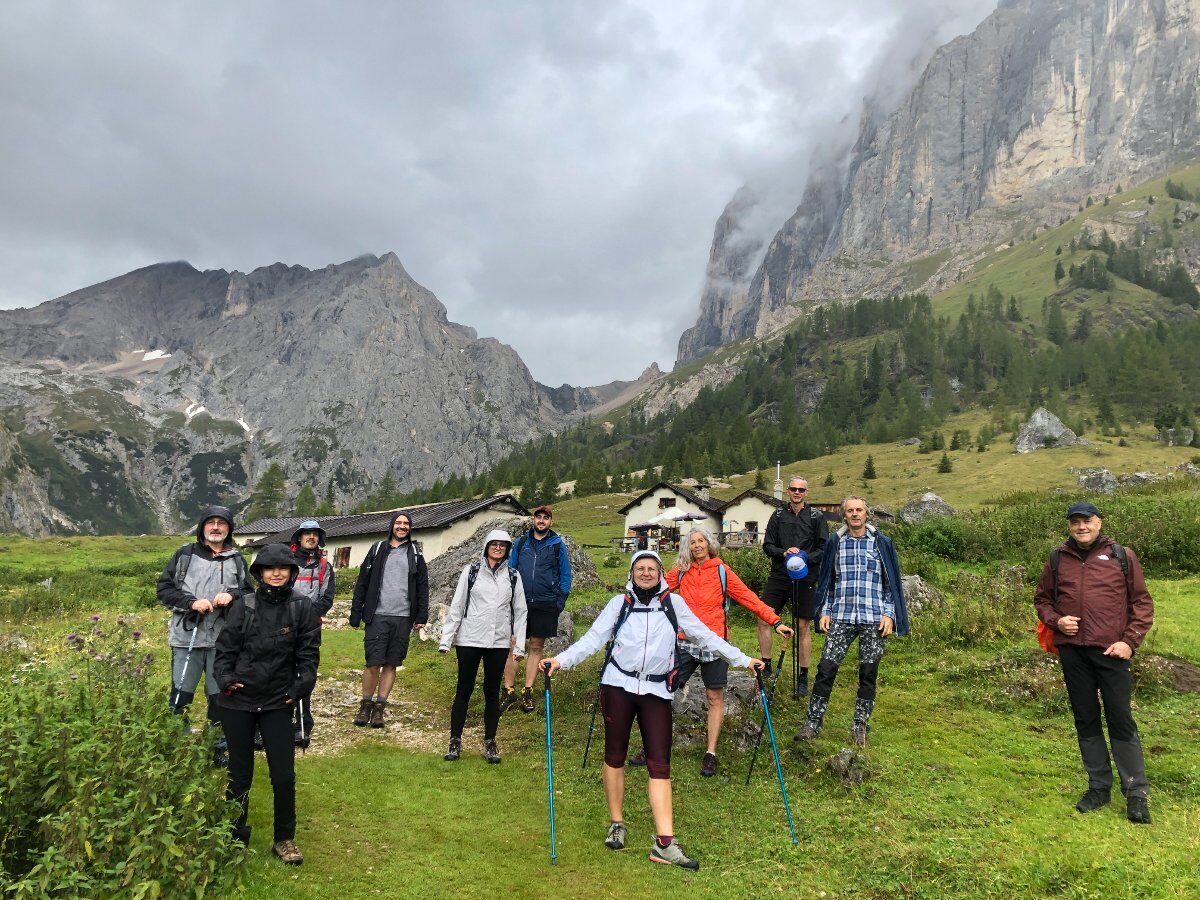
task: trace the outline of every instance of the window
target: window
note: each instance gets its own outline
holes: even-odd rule
[[[335,549],[334,554],[334,561],[333,563],[335,568],[344,568],[349,565],[350,547],[340,547]]]
[[[660,497],[658,505],[659,509],[666,509],[676,507],[676,498],[672,497]]]
[[[759,529],[758,528],[758,523],[755,521],[747,521],[744,526],[745,530],[752,533],[757,533]]]

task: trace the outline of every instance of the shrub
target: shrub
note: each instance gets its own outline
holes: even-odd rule
[[[95,617],[91,630],[67,637],[71,652],[56,665],[8,665],[4,675],[15,687],[0,697],[0,837],[0,877],[14,896],[79,896],[186,897],[220,896],[238,886],[241,853],[230,840],[230,826],[236,811],[224,798],[225,774],[212,768],[205,738],[181,735],[180,719],[170,713],[163,690],[152,688],[147,677],[154,655],[141,651],[138,634],[120,617],[110,634]]]
[[[770,559],[764,554],[760,548],[722,548],[720,554],[721,558],[741,579],[755,593],[761,594],[765,587],[766,581],[770,571]]]
[[[984,574],[962,571],[956,574],[950,584],[946,601],[941,607],[931,611],[914,621],[914,634],[922,641],[969,647],[987,644],[1001,640],[1015,640],[1024,635],[1033,641],[1036,619],[1031,596],[1024,583],[1024,570],[1020,567],[1001,567]]]

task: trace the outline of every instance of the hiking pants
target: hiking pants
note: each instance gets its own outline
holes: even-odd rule
[[[807,719],[818,731],[822,724],[838,671],[851,643],[857,638],[859,643],[859,665],[858,688],[853,717],[853,726],[866,728],[875,702],[878,667],[885,650],[886,640],[879,632],[877,624],[854,624],[832,621],[828,629],[812,690]]]
[[[649,778],[662,779],[670,778],[670,761],[672,742],[672,701],[650,694],[638,695],[612,685],[602,685],[600,691],[600,703],[605,725],[604,761],[607,766],[620,769],[625,765],[633,722],[637,720],[642,739]]]
[[[499,697],[504,667],[510,651],[508,647],[486,648],[457,646],[458,674],[456,692],[451,711],[451,737],[460,738],[465,724],[469,702],[474,690],[480,663],[482,661],[484,671],[483,690],[485,704],[484,721],[484,739],[495,739],[500,715],[500,701]]]
[[[274,841],[294,840],[296,830],[293,710],[289,707],[258,712],[223,708],[222,712],[229,757],[229,778],[227,796],[238,801],[242,808],[235,827],[235,836],[248,838],[247,820],[249,797],[254,771],[254,735],[256,727],[260,730],[267,759],[274,801]]]
[[[1148,787],[1140,738],[1132,715],[1130,661],[1104,655],[1103,648],[1061,644],[1058,648],[1065,682],[1073,714],[1082,761],[1089,778],[1089,788],[1109,792],[1113,782],[1112,768],[1101,725],[1101,708],[1107,724],[1112,756],[1119,774],[1121,791],[1127,796],[1147,797]]]
[[[186,705],[191,702],[202,674],[204,675],[206,694],[211,697],[220,692],[213,674],[213,667],[215,659],[215,648],[193,648],[189,660],[187,647],[172,646],[172,679],[174,687],[179,690],[181,698],[180,705]]]

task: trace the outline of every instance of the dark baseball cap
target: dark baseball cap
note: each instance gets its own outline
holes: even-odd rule
[[[548,516],[552,516],[552,509],[550,505],[542,504],[535,508],[533,512],[534,516],[540,513],[543,513]]]
[[[1086,501],[1081,501],[1073,504],[1067,509],[1067,520],[1077,516],[1084,517],[1102,517],[1100,512],[1094,504]]]

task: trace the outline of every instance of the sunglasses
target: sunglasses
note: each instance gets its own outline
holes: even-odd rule
[[[806,493],[808,489],[801,487],[789,487],[788,490],[789,492],[800,493]]]

